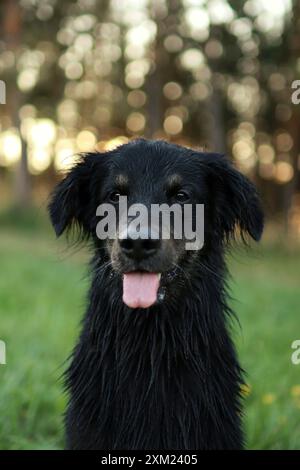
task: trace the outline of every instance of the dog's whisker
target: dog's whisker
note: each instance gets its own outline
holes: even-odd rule
[[[187,281],[190,282],[190,280],[187,274],[184,269],[184,268],[177,264],[178,263],[173,262],[172,265],[181,272],[182,272],[182,273]]]
[[[207,272],[208,272],[214,276],[218,279],[223,281],[223,277],[214,271],[202,262],[199,262],[200,267],[201,267],[207,270]]]
[[[105,263],[98,267],[96,267],[95,272],[96,276],[97,275],[104,272],[108,267],[112,266],[112,261],[110,260],[106,262]]]

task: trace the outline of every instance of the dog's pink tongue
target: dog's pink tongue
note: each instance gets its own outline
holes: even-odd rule
[[[156,273],[133,272],[131,273],[124,274],[123,281],[123,300],[126,305],[132,308],[148,308],[156,302],[157,297],[157,293],[159,286],[160,275]]]

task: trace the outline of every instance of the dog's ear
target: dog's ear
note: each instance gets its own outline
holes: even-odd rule
[[[57,236],[60,236],[65,230],[77,225],[82,234],[87,235],[89,231],[90,227],[91,213],[91,181],[98,154],[90,154],[80,155],[79,160],[62,181],[57,185],[52,194],[48,208],[51,221],[55,230]]]
[[[209,167],[210,181],[214,200],[213,204],[214,220],[214,225],[221,237],[228,239],[234,235],[236,226],[239,226],[243,240],[245,234],[249,234],[254,240],[258,241],[261,237],[263,230],[264,220],[263,211],[257,191],[253,183],[235,168],[225,156],[217,154],[208,154],[206,160]]]

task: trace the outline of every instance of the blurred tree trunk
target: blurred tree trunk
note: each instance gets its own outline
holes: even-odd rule
[[[21,124],[19,115],[19,111],[23,103],[22,95],[18,89],[16,81],[17,73],[16,65],[15,63],[14,76],[12,82],[8,84],[8,96],[7,103],[11,114],[11,118],[13,126],[18,129],[21,141],[21,158],[18,166],[16,170],[15,185],[15,202],[18,207],[23,208],[30,205],[31,199],[31,194],[30,179],[27,162],[27,148],[26,143],[21,134],[20,127]],[[15,62],[17,59],[21,44],[22,20],[22,11],[20,6],[18,0],[5,0],[4,8],[3,29],[5,40],[8,50],[12,51],[15,57]]]
[[[178,68],[176,62],[176,53],[169,54],[164,46],[164,39],[170,34],[180,34],[178,29],[179,25],[179,20],[182,14],[183,8],[181,0],[168,0],[168,2],[149,2],[149,17],[155,22],[157,30],[155,41],[153,47],[153,62],[155,69],[147,76],[146,91],[148,99],[147,106],[148,121],[146,137],[152,138],[163,129],[163,123],[166,109],[172,105],[169,100],[164,97],[163,88],[166,83],[171,81],[180,82],[178,75]],[[173,136],[169,136],[170,141]]]
[[[226,133],[224,127],[224,117],[222,97],[221,93],[217,85],[213,79],[212,91],[209,104],[209,109],[211,113],[212,117],[212,123],[210,127],[210,141],[212,149],[216,152],[222,153],[226,153]]]
[[[300,172],[298,160],[300,153],[300,136],[299,132],[300,122],[300,114],[299,105],[291,104],[291,98],[292,92],[291,83],[288,83],[289,89],[288,94],[292,113],[291,117],[287,123],[286,129],[293,139],[293,146],[291,152],[291,162],[294,171],[293,178],[285,185],[282,204],[283,208],[285,230],[288,234],[290,220],[289,216],[293,201],[293,197],[296,192],[300,190]],[[296,64],[299,59],[300,53],[300,26],[299,22],[300,8],[300,0],[296,0],[293,4],[292,17],[292,23],[287,36],[288,56],[288,65],[295,71],[298,69]],[[298,78],[295,74],[293,80]]]
[[[162,128],[163,114],[163,80],[162,73],[164,65],[163,36],[163,27],[159,13],[159,5],[154,3],[150,9],[150,16],[157,25],[157,32],[155,42],[153,48],[153,63],[155,63],[155,69],[151,72],[147,78],[146,91],[148,99],[147,102],[147,127],[145,133],[146,137],[153,138],[153,135]]]

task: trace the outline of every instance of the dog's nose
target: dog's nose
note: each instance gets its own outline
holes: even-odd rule
[[[141,260],[149,257],[155,254],[158,250],[160,246],[160,240],[156,239],[145,239],[137,238],[139,239],[126,238],[119,241],[121,249],[124,254],[129,257],[137,260]]]

